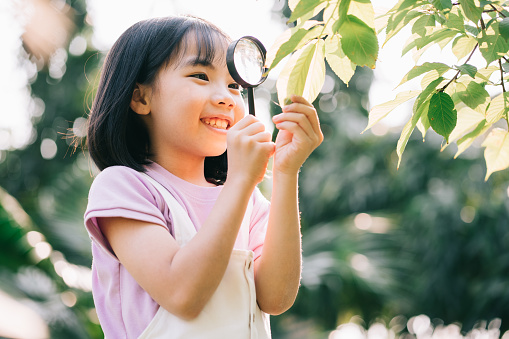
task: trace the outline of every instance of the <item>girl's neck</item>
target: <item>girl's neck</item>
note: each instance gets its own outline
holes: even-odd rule
[[[190,183],[200,186],[216,186],[206,181],[204,174],[204,163],[205,159],[194,159],[194,161],[180,159],[176,161],[173,159],[154,157],[153,161],[161,166],[174,175]]]

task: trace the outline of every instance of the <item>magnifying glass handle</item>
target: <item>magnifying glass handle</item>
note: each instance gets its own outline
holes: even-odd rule
[[[254,91],[253,87],[249,87],[247,88],[248,94],[248,98],[249,114],[254,115],[255,115],[254,95]]]

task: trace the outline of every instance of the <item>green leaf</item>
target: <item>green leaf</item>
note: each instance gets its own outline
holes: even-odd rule
[[[428,114],[428,118],[431,126],[437,133],[441,135],[448,141],[449,136],[456,125],[457,119],[457,113],[454,108],[454,104],[451,97],[446,93],[442,92],[438,92],[433,95],[430,100],[430,104]]]
[[[347,16],[351,0],[341,0],[336,6],[338,10],[336,14],[332,14],[335,18],[337,13],[337,19],[334,23],[332,27],[332,32],[336,34],[347,19]]]
[[[464,21],[464,20],[460,15],[459,13],[457,14],[452,11],[446,15],[447,19],[445,23],[446,26],[451,29],[455,29],[461,32],[465,32]]]
[[[331,0],[327,5],[324,10],[323,15],[323,22],[325,23],[324,30],[324,34],[330,35],[334,34],[334,27],[340,24],[339,19],[339,4],[337,0]]]
[[[426,91],[429,90],[428,87],[432,82],[436,81],[439,76],[442,80],[440,81],[443,82],[444,80],[436,70],[433,70],[424,75],[424,76],[421,80],[421,88],[426,88],[425,92]],[[432,92],[429,92],[425,95],[430,95],[428,94]],[[436,85],[438,86],[441,84],[439,83]]]
[[[471,76],[469,77],[475,78],[476,72],[477,74],[477,69],[475,66],[468,64],[464,64],[456,67],[458,68],[456,69],[460,70],[461,74],[465,74]]]
[[[443,81],[443,77],[439,77],[433,81],[431,81],[423,91],[419,95],[414,103],[413,110],[413,114],[411,119],[407,123],[404,127],[397,144],[397,154],[399,159],[397,167],[399,168],[402,158],[403,153],[405,149],[410,136],[424,112],[427,112],[428,110],[430,99],[431,94],[435,91],[437,86]]]
[[[404,91],[406,92],[401,92],[397,94],[395,99],[373,107],[369,113],[368,125],[367,126],[362,133],[369,129],[385,117],[395,108],[418,95],[421,91]]]
[[[464,26],[466,31],[470,33],[475,37],[477,37],[479,35],[479,31],[477,27],[471,25],[465,24]]]
[[[420,17],[414,22],[414,23],[412,27],[412,32],[413,34],[417,34],[422,37],[423,36],[427,33],[426,27],[433,26],[435,26],[435,20],[433,16],[431,15],[424,15]]]
[[[452,8],[452,4],[451,0],[433,0],[433,6],[439,10],[442,11],[445,9],[450,9]]]
[[[509,38],[509,18],[505,17],[499,24],[499,31],[501,36],[507,41]]]
[[[421,133],[423,139],[423,143],[425,141],[425,137],[430,126],[430,123],[428,117],[427,111],[425,109],[421,115],[420,119],[419,120],[416,125],[416,126]]]
[[[398,7],[397,6],[397,11],[400,12],[404,9],[410,8],[411,9],[416,8],[428,2],[426,1],[428,0],[423,1],[415,0],[403,0],[405,1],[400,1],[400,3]]]
[[[339,29],[339,34],[342,36],[341,41],[343,52],[349,57],[351,61],[360,66],[367,66],[371,68],[375,68],[375,64],[378,54],[378,40],[374,30],[365,23],[353,15],[347,15],[347,19]]]
[[[476,127],[481,121],[485,120],[485,115],[468,107],[463,107],[458,111],[457,118],[457,123],[455,129],[451,133],[449,137],[450,143],[458,139],[466,133],[470,131]],[[447,144],[442,147],[442,151],[445,147]]]
[[[399,12],[397,17],[393,21],[388,23],[386,31],[386,38],[384,44],[390,39],[398,33],[404,27],[413,20],[419,17],[424,15],[424,13],[417,11],[411,11],[405,10],[407,11]]]
[[[281,106],[285,106],[285,100],[293,94],[300,95],[310,102],[314,101],[322,88],[325,78],[324,41],[319,39],[309,43],[302,49],[294,53],[281,72],[276,84],[278,95],[278,99]]]
[[[417,98],[414,106],[418,107],[419,106],[423,104],[423,102],[427,100],[440,84],[444,79],[444,78],[440,76],[436,79],[427,83],[426,87],[425,88]],[[415,112],[416,108],[414,108]]]
[[[428,110],[429,104],[429,98],[419,105],[412,117],[403,128],[400,138],[398,140],[397,147],[398,163],[397,168],[399,169],[400,163],[401,165],[402,156],[408,142],[410,136],[415,128],[417,123],[421,117],[424,112]]]
[[[415,48],[416,48],[416,40],[419,39],[419,35],[418,34],[414,34],[407,40],[407,44],[403,47],[402,51],[401,56],[402,57],[408,53],[410,51]]]
[[[463,35],[456,37],[452,45],[452,50],[455,56],[457,57],[458,61],[470,54],[477,44],[477,40],[472,37],[467,35]]]
[[[438,72],[438,76],[444,75],[443,74],[451,68],[448,65],[441,63],[436,62],[432,63],[426,62],[423,64],[418,66],[414,66],[403,78],[398,86],[399,86],[412,79],[418,76],[428,72],[432,70],[436,70]]]
[[[499,128],[494,128],[486,138],[481,146],[486,147],[484,154],[486,162],[487,167],[487,171],[485,181],[487,181],[492,173],[496,171],[500,171],[505,169],[509,167],[509,134],[506,130]]]
[[[312,11],[323,2],[325,1],[323,0],[300,0],[297,4],[289,19],[288,18],[288,22],[292,22],[295,21],[308,13]]]
[[[490,27],[493,23],[498,23],[496,15],[494,12],[490,12],[490,13],[495,14],[495,17],[491,17],[493,18],[486,23],[486,28]]]
[[[325,41],[325,56],[328,63],[331,68],[340,79],[348,86],[348,84],[355,72],[356,66],[344,53],[341,47],[341,43],[339,35],[333,35],[328,37]]]
[[[415,44],[417,48],[418,49],[422,48],[427,45],[433,43],[437,43],[437,44],[441,41],[445,39],[455,37],[458,33],[457,31],[449,29],[450,28],[443,28],[437,30],[431,34],[427,35],[424,36],[418,39],[416,39]]]
[[[316,20],[311,20],[311,19],[319,14],[329,3],[327,2],[322,2],[316,7],[311,11],[297,19],[296,24],[293,28],[296,29],[304,28],[309,29],[309,27],[304,27],[302,26],[307,26],[308,21],[316,22]],[[322,21],[318,21],[319,25],[324,23]]]
[[[461,0],[460,4],[463,11],[463,12],[467,18],[477,24],[481,18],[482,12],[482,8],[479,7],[479,1],[477,0]]]
[[[501,93],[493,99],[491,101],[486,112],[486,119],[488,123],[492,124],[502,119],[509,110],[509,93]]]
[[[301,0],[288,0],[288,6],[292,12],[293,11],[294,11],[297,5],[300,1]]]
[[[435,18],[436,22],[438,22],[441,26],[445,26],[447,21],[443,13],[439,12],[440,11],[435,11],[433,14],[433,15]]]
[[[454,157],[455,158],[456,158],[467,149],[468,149],[477,138],[485,133],[491,126],[492,125],[486,125],[486,120],[482,120],[477,126],[474,130],[458,140],[457,143],[458,149]]]
[[[482,54],[488,65],[492,62],[500,58],[506,54],[509,50],[509,46],[505,39],[499,34],[498,29],[498,23],[495,23],[485,30],[483,30],[481,38],[479,40],[479,48]]]
[[[482,85],[474,81],[470,81],[465,87],[461,86],[458,86],[457,89],[463,89],[458,91],[454,94],[464,103],[469,107],[473,109],[477,107],[486,103],[489,99],[489,94]]]
[[[347,16],[351,0],[341,0],[339,4],[338,12],[339,14],[339,21],[344,22],[347,18]],[[337,27],[338,29],[340,28],[338,27]]]
[[[481,79],[489,83],[490,83],[490,78],[495,71],[499,71],[499,69],[498,65],[492,65],[485,68],[480,69],[479,68],[476,76]]]
[[[347,15],[350,14],[355,16],[372,28],[375,29],[375,18],[374,9],[372,4],[370,0],[351,0]]]
[[[280,47],[277,52],[275,57],[270,66],[270,69],[272,69],[285,57],[301,47],[308,42],[316,38],[320,35],[322,28],[321,26],[316,26],[308,30],[302,28],[298,30],[284,43]]]

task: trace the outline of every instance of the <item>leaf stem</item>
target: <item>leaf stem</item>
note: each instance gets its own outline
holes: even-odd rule
[[[504,83],[504,75],[502,66],[501,59],[498,59],[499,63],[500,72],[501,76],[501,83],[504,94],[506,91]]]
[[[323,36],[323,34],[325,30],[333,16],[332,14],[328,19],[326,23],[324,25],[319,37],[322,38]],[[334,14],[339,7],[340,1],[338,1],[333,11]]]
[[[505,15],[492,4],[490,4],[490,6],[492,9],[492,11],[496,11],[497,12],[504,18],[507,16]],[[488,12],[487,10],[486,12]]]
[[[439,91],[439,92],[443,92],[450,84],[458,78],[460,73],[461,73],[461,70],[458,70],[454,77],[442,87]],[[466,60],[463,64],[463,65],[467,64],[473,55],[479,44],[477,43]]]
[[[503,91],[504,99],[504,103],[505,101],[505,93],[506,91],[504,83],[504,74],[502,66],[501,57],[499,60],[498,58],[500,71],[501,77],[501,83]],[[504,118],[506,120],[508,127],[508,131],[509,129],[509,118],[508,113],[506,110]],[[505,57],[504,58],[505,60]]]

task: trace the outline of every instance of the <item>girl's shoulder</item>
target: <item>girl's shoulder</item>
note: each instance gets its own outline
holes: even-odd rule
[[[138,201],[147,200],[150,204],[160,205],[159,196],[158,191],[148,181],[144,174],[125,166],[111,166],[100,172],[95,178],[90,188],[89,195],[89,201],[103,201],[107,200],[111,203],[115,202],[130,201]]]
[[[99,181],[99,182],[106,181],[114,179],[118,177],[123,178],[142,178],[142,174],[139,172],[129,167],[117,165],[118,166],[112,166],[108,167],[103,170],[95,177],[94,182]]]
[[[142,173],[127,167],[121,166],[113,166],[105,169],[96,176],[89,191],[87,208],[85,212],[85,223],[90,232],[94,233],[100,226],[96,219],[106,217],[121,217],[149,222],[166,226],[168,222],[168,216],[164,213],[165,205],[159,193]]]
[[[100,172],[94,179],[91,188],[91,190],[97,189],[102,190],[110,190],[125,189],[126,186],[140,186],[138,185],[146,186],[147,179],[145,178],[143,174],[131,168],[124,166],[110,166]]]

